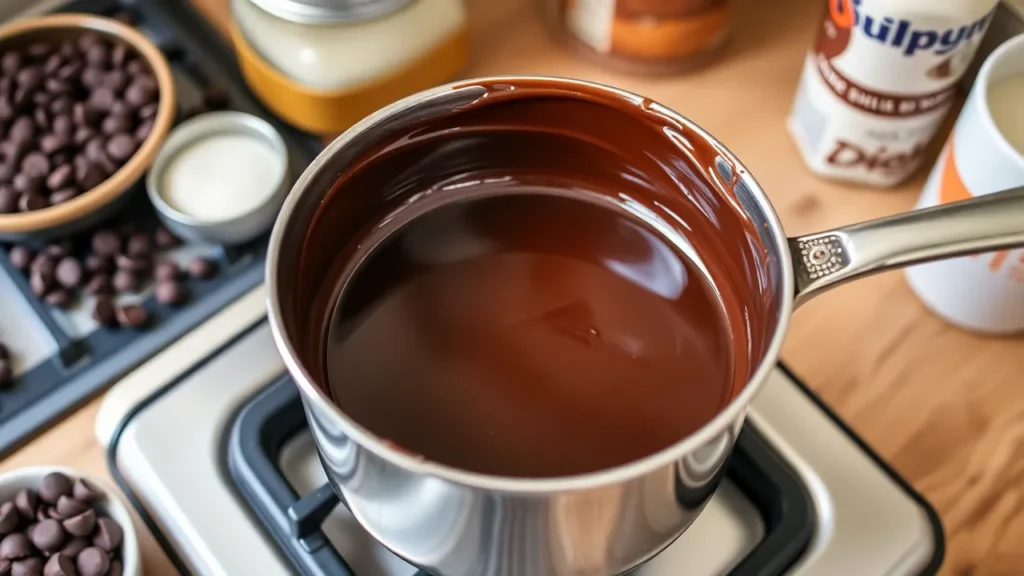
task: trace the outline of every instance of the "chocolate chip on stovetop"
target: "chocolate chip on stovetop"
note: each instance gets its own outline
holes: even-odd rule
[[[119,326],[129,328],[139,328],[144,326],[149,320],[149,314],[146,309],[139,305],[131,304],[116,308],[116,315]]]
[[[74,302],[74,296],[69,290],[62,288],[57,288],[46,294],[45,299],[49,305],[62,309],[69,309]]]
[[[31,249],[23,245],[14,245],[10,250],[8,256],[13,266],[19,270],[24,271],[28,270],[35,256]]]
[[[162,225],[161,225],[154,231],[154,241],[157,247],[162,250],[167,250],[180,245],[181,243],[180,239],[172,233],[169,229]]]
[[[74,482],[65,474],[58,472],[53,472],[44,477],[39,487],[38,492],[39,497],[42,501],[52,505],[56,504],[61,496],[68,496],[72,495]]]
[[[175,280],[158,280],[154,287],[154,293],[156,300],[160,303],[165,305],[176,306],[182,304],[187,300],[188,294],[187,288],[182,282]]]
[[[0,536],[5,536],[15,530],[21,521],[21,517],[14,503],[8,501],[0,505]]]
[[[4,537],[0,542],[0,558],[8,560],[13,560],[27,557],[33,554],[32,544],[24,533],[14,532]]]
[[[76,559],[76,566],[80,576],[103,576],[109,568],[110,562],[107,554],[101,549],[94,547],[89,547],[82,551]]]
[[[121,252],[122,246],[122,242],[120,236],[114,231],[105,229],[95,232],[92,237],[91,244],[92,249],[95,254],[101,256],[113,257]]]
[[[59,552],[50,556],[45,565],[43,571],[43,576],[77,576],[78,573],[74,558],[68,555]]]
[[[30,539],[32,543],[36,548],[45,553],[51,553],[59,551],[65,542],[67,535],[65,530],[57,520],[53,519],[46,519],[38,523],[33,530]]]
[[[88,294],[95,295],[108,295],[114,293],[113,285],[109,276],[102,272],[96,272],[90,279],[85,289]]]
[[[34,517],[38,504],[38,493],[33,489],[27,488],[19,491],[16,495],[14,501],[16,507],[20,515],[24,518],[29,519]]]
[[[44,562],[43,558],[36,556],[13,561],[11,565],[11,576],[44,576],[43,572]]]
[[[55,272],[56,280],[64,287],[70,289],[75,289],[80,287],[84,278],[84,270],[80,262],[75,258],[71,256],[66,256],[58,262]]]
[[[114,274],[112,278],[112,284],[115,291],[119,293],[130,292],[137,292],[141,287],[141,281],[135,274],[127,270],[122,269],[118,269]]]
[[[206,279],[212,277],[217,271],[217,263],[207,258],[197,257],[191,260],[188,265],[188,269],[190,276],[200,279]]]
[[[109,327],[117,324],[114,302],[110,297],[105,296],[101,296],[96,298],[93,306],[92,317],[98,324]]]

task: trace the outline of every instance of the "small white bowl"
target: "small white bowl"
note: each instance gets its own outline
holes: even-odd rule
[[[121,556],[123,568],[123,576],[141,576],[142,570],[138,540],[128,508],[117,491],[106,483],[91,476],[69,468],[53,466],[37,466],[15,469],[0,475],[0,502],[12,501],[19,491],[26,488],[31,488],[38,491],[44,477],[53,472],[63,473],[73,480],[83,479],[104,493],[104,498],[92,504],[97,510],[113,519],[121,526],[123,533],[121,548]]]

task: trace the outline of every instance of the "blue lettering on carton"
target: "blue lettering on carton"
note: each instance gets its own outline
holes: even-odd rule
[[[854,27],[859,29],[870,39],[901,50],[904,56],[909,57],[919,52],[930,51],[938,55],[944,55],[952,52],[973,38],[984,33],[994,12],[990,12],[973,22],[944,30],[917,27],[911,20],[905,19],[896,20],[892,17],[863,13],[860,5],[862,0],[852,0],[854,15]],[[841,4],[846,4],[850,0],[829,0]]]

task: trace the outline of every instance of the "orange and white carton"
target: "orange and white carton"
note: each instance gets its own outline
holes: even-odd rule
[[[1017,187],[1024,186],[1024,34],[1010,39],[994,51],[984,63],[953,130],[923,189],[916,208],[926,208]],[[1024,248],[930,263],[905,270],[909,285],[926,306],[939,316],[964,329],[993,334],[1024,333]],[[1024,214],[1020,224],[1024,228]]]

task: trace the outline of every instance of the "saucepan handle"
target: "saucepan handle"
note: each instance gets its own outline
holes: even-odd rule
[[[917,210],[819,233],[789,239],[794,264],[797,306],[817,295],[844,282],[885,270],[946,258],[1024,246],[1024,186],[979,197],[926,209]]]

